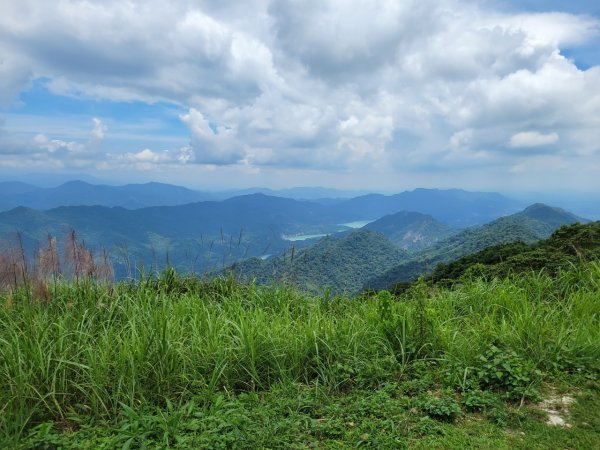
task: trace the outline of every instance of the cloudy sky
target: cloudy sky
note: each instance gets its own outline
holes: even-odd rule
[[[390,191],[418,187],[461,187],[466,189],[548,191],[566,189],[592,192],[600,189],[600,3],[596,0],[478,0],[288,0],[193,1],[119,0],[90,1],[0,0],[0,177],[7,179],[29,173],[88,175],[112,182],[162,181],[199,188],[314,185]]]

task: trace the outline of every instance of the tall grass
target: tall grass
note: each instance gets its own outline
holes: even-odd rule
[[[237,285],[232,279],[201,280],[181,277],[169,269],[160,276],[109,286],[85,278],[69,283],[55,280],[50,301],[32,301],[25,287],[0,295],[0,433],[7,439],[16,437],[40,421],[64,421],[73,416],[112,420],[128,408],[182,404],[191,400],[209,402],[219,392],[262,391],[282,382],[317,384],[332,390],[345,390],[357,385],[371,386],[411,374],[410,365],[417,360],[427,361],[457,386],[477,370],[492,347],[515,355],[515,360],[526,363],[545,374],[568,371],[597,374],[600,368],[600,265],[593,263],[550,277],[542,273],[488,282],[470,278],[454,290],[432,290],[421,283],[398,299],[385,292],[369,298],[310,298],[284,286]]]

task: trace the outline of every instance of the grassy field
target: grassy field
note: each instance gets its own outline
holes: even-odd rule
[[[358,448],[563,448],[600,449],[600,264],[588,263],[550,277],[542,273],[489,281],[467,278],[451,291],[417,283],[400,298],[383,291],[376,295],[354,298],[306,296],[284,286],[239,285],[231,279],[202,280],[181,277],[169,269],[157,278],[145,278],[135,284],[106,285],[85,280],[48,285],[43,301],[24,289],[0,295],[0,448]],[[548,426],[546,409],[555,409],[567,426]]]

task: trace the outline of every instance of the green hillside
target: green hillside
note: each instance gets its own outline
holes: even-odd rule
[[[407,252],[399,248],[389,241],[383,234],[367,230],[357,230],[343,237],[327,236],[305,250],[289,251],[283,255],[263,260],[256,258],[234,264],[230,269],[242,280],[255,280],[261,284],[269,284],[277,282],[289,283],[297,286],[307,292],[320,292],[328,288],[337,293],[341,292],[356,293],[374,273],[381,273],[407,258]]]
[[[575,224],[561,227],[557,230],[547,239],[528,245],[521,242],[492,246],[474,254],[463,257],[449,264],[440,264],[427,279],[436,283],[453,284],[468,272],[489,277],[504,276],[510,273],[545,270],[553,276],[561,269],[565,269],[582,261],[589,261],[600,260],[600,221],[586,224]]]
[[[421,275],[432,272],[438,264],[451,262],[463,256],[475,253],[491,246],[505,243],[520,242],[530,244],[549,237],[554,230],[563,225],[587,221],[562,209],[540,204],[534,204],[522,211],[512,215],[500,218],[482,226],[469,228],[436,243],[430,247],[414,255],[408,261],[404,262],[382,274],[376,275],[363,286],[367,289],[385,289],[399,282],[405,282],[413,280]]]

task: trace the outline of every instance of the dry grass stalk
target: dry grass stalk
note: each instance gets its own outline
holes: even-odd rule
[[[37,254],[36,268],[39,276],[44,279],[52,277],[54,280],[61,274],[60,259],[58,252],[57,243],[56,239],[49,234],[47,237],[47,246],[39,250]]]
[[[15,290],[20,286],[26,284],[28,272],[25,253],[21,244],[20,235],[16,235],[15,241],[3,241],[0,245],[0,288],[3,290]]]
[[[33,297],[40,300],[49,301],[51,297],[50,292],[51,283],[56,283],[60,277],[73,278],[78,281],[83,278],[92,278],[99,281],[110,282],[114,281],[114,271],[107,253],[104,249],[96,259],[90,250],[86,248],[84,243],[78,241],[75,231],[71,230],[66,237],[63,251],[64,262],[61,266],[60,253],[56,239],[50,235],[47,236],[46,246],[38,250],[35,255],[35,270],[30,270],[22,237],[19,232],[11,239],[0,241],[0,291],[11,292],[24,287],[29,300]],[[12,304],[12,296],[9,300]]]
[[[96,271],[94,260],[92,254],[85,246],[83,242],[80,243],[77,238],[75,231],[71,229],[67,236],[65,247],[65,263],[70,269],[72,274],[76,280],[86,277],[93,277]]]
[[[51,297],[50,291],[48,283],[45,279],[35,278],[33,281],[33,295],[35,299],[46,302],[50,301]]]
[[[100,255],[100,260],[95,266],[96,274],[96,278],[101,281],[110,282],[114,280],[114,270],[112,265],[109,260],[108,253],[106,250],[102,250],[101,257]]]

